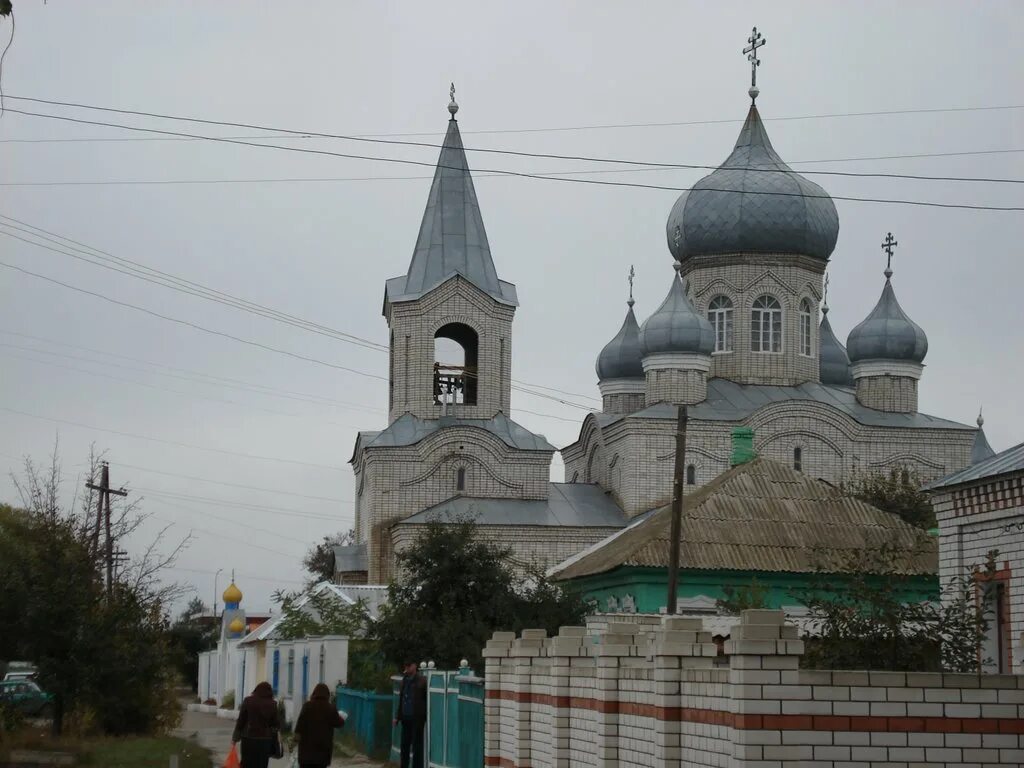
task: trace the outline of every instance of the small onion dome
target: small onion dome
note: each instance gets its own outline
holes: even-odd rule
[[[847,349],[851,362],[870,360],[886,360],[921,363],[927,354],[928,346],[927,338],[923,330],[911,320],[899,305],[890,281],[887,277],[880,299],[867,318],[854,328],[848,336]]]
[[[822,310],[823,317],[819,331],[820,348],[819,359],[819,376],[821,384],[835,386],[854,386],[850,366],[850,361],[846,349],[835,336],[827,317],[828,307],[824,306]]]
[[[601,351],[596,362],[596,372],[599,380],[627,378],[644,379],[639,338],[640,330],[633,309],[633,302],[631,298],[624,321],[618,333]]]
[[[790,169],[774,150],[756,108],[752,105],[732,153],[720,167],[680,196],[670,212],[667,223],[668,246],[675,259],[682,261],[693,256],[744,252],[798,254],[827,260],[836,245],[839,228],[838,214],[832,200],[823,189]]]
[[[673,277],[672,284],[666,298],[656,311],[646,320],[639,332],[640,349],[643,356],[662,353],[685,353],[710,355],[714,348],[714,332],[708,320],[696,312],[686,295],[684,284],[678,275]]]
[[[229,627],[230,632],[236,634],[240,633],[245,629],[245,625],[241,618],[237,617],[230,622]]]
[[[232,582],[222,594],[222,598],[225,603],[240,603],[242,599],[243,595],[239,588]]]

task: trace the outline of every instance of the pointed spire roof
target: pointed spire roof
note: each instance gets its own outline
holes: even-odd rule
[[[829,309],[827,305],[822,307],[822,319],[819,329],[819,341],[820,345],[819,360],[819,376],[822,385],[852,387],[853,381],[850,366],[850,361],[846,349],[834,334],[827,316]]]
[[[644,379],[644,375],[639,337],[640,330],[633,309],[634,302],[631,298],[628,303],[628,310],[619,332],[602,350],[596,362],[596,370],[599,380],[626,378]]]
[[[413,254],[407,275],[387,281],[386,298],[390,301],[408,301],[417,299],[456,274],[462,277],[498,301],[515,306],[518,302],[514,285],[499,279],[494,265],[480,209],[455,114],[458,109],[453,97],[449,110],[452,115],[438,160]]]
[[[970,464],[973,465],[992,457],[995,453],[988,441],[983,428],[984,420],[981,410],[980,410],[976,421],[978,428],[971,451]]]
[[[891,270],[887,269],[886,281],[878,302],[867,318],[854,328],[848,336],[847,347],[850,360],[854,362],[865,360],[891,360],[921,363],[927,354],[928,342],[923,329],[911,320],[899,304],[891,284]]]

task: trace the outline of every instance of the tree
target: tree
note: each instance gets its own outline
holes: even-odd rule
[[[817,632],[805,637],[807,651],[802,661],[813,668],[970,672],[978,672],[982,663],[979,653],[987,628],[982,605],[975,597],[978,579],[994,569],[995,553],[991,553],[986,569],[972,569],[943,586],[940,601],[916,601],[912,599],[911,576],[899,572],[895,565],[896,548],[886,545],[875,549],[855,552],[837,569],[844,579],[841,583],[835,579],[835,572],[815,574],[808,588],[795,595],[809,608],[809,620],[819,626]]]
[[[321,582],[334,580],[334,547],[349,545],[355,542],[355,533],[354,528],[327,536],[308,550],[303,560],[303,565],[310,577],[307,587]]]
[[[768,589],[755,576],[749,585],[742,585],[736,586],[725,584],[722,588],[724,596],[716,601],[716,606],[720,613],[728,615],[739,615],[743,610],[752,609],[761,609],[767,607],[767,597]]]
[[[922,490],[922,481],[916,473],[906,468],[894,468],[887,474],[875,474],[859,475],[840,484],[840,489],[844,495],[852,496],[880,509],[895,515],[912,525],[926,530],[936,526],[935,514],[928,497]]]
[[[373,628],[386,660],[395,666],[406,660],[434,660],[441,668],[455,668],[463,658],[479,669],[482,649],[494,630],[518,630],[525,628],[543,628],[554,634],[561,625],[580,624],[587,610],[579,595],[550,582],[540,571],[518,576],[509,563],[511,550],[481,539],[475,524],[465,519],[443,521],[429,521],[416,541],[396,557],[402,578],[389,587],[389,598]]]
[[[198,654],[215,648],[218,637],[218,627],[215,620],[211,622],[201,620],[209,609],[198,596],[193,596],[172,626],[168,631],[169,637],[177,668],[181,677],[193,690],[197,690],[198,680]]]

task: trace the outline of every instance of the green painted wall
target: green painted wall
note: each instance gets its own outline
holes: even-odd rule
[[[765,599],[769,608],[780,608],[785,605],[797,605],[801,602],[795,594],[809,585],[808,574],[714,570],[680,570],[677,596],[682,599],[703,596],[716,600],[725,597],[723,586],[742,587],[749,586],[755,580],[766,592]],[[570,580],[566,585],[580,589],[586,600],[596,600],[601,611],[607,611],[609,597],[614,597],[620,607],[626,594],[633,597],[637,612],[656,613],[666,604],[667,582],[667,569],[661,568],[621,567],[609,572]],[[939,586],[937,576],[910,577],[906,582],[905,599],[909,602],[939,599]],[[833,575],[834,592],[841,591],[847,576]]]

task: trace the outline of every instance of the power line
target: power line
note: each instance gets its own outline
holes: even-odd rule
[[[235,535],[216,532],[194,526],[187,526],[190,531],[198,531],[222,540],[229,541],[234,545],[248,547],[261,550],[279,556],[284,554],[297,560],[301,560],[301,556],[288,553],[283,553],[278,549],[273,549],[252,543]],[[179,521],[173,520],[155,515],[154,514],[153,519],[173,525],[183,525]],[[193,511],[180,506],[170,505],[164,505],[170,508],[185,511]]]
[[[403,141],[387,138],[297,130],[246,123],[179,116],[135,110],[127,110],[76,103],[55,101],[15,96],[16,100],[120,114],[192,123],[211,126],[220,126],[272,131],[305,137],[335,139],[344,141],[440,149],[446,145],[427,142]],[[529,152],[504,149],[464,147],[464,151],[520,157],[567,160],[574,161],[699,170],[716,170],[719,166],[713,165],[649,162],[600,157]],[[961,177],[938,177],[918,175],[829,171],[806,171],[805,175],[828,175],[873,178],[893,178],[963,182],[1009,183],[1014,184],[1024,183],[1021,179]],[[747,167],[741,170],[765,173],[788,173],[780,168]],[[48,115],[52,117],[60,120],[60,116]]]
[[[43,416],[15,409],[0,405],[0,410],[29,418],[41,420],[125,437],[159,443],[171,446],[259,460],[270,461],[337,471],[342,468],[339,467],[283,458],[244,453],[174,441],[99,427],[73,421]]]
[[[683,121],[616,124],[600,124],[514,129],[489,129],[460,131],[464,134],[488,135],[505,134],[520,134],[618,129],[677,127],[705,125],[742,123],[744,119],[724,118]],[[910,114],[931,114],[1010,110],[1024,108],[1024,105],[990,105],[992,106],[966,107],[926,108],[818,114],[764,118],[767,122],[779,122],[852,117],[887,116]],[[191,141],[197,139],[182,139],[153,137],[137,138],[113,138],[18,139],[5,139],[0,142],[35,143],[141,141]],[[419,132],[356,134],[361,138],[390,138],[435,136],[444,132],[435,130]],[[24,97],[5,96],[6,98],[54,105],[84,108],[104,109],[70,102],[49,101]],[[270,134],[253,136],[230,136],[225,138],[250,139],[273,138],[312,138],[305,134]]]
[[[319,514],[292,509],[266,505],[254,504],[227,499],[169,491],[139,486],[129,486],[130,490],[134,490],[186,501],[206,503],[253,511],[270,512],[285,516],[291,516],[325,520],[348,520],[347,516]],[[340,502],[350,504],[354,502]]]
[[[466,169],[436,163],[388,157],[335,152],[326,150],[258,143],[120,124],[8,109],[7,112],[43,118],[169,135],[182,136],[230,144],[351,159],[365,160],[462,171]],[[758,192],[759,195],[826,199],[856,202],[968,210],[1021,211],[1024,207],[1014,206],[992,206],[958,203],[950,203],[892,198],[859,197],[823,194],[819,195],[775,190]],[[629,182],[549,176],[532,173],[500,169],[477,169],[481,173],[490,173],[522,178],[616,187],[635,188],[677,192],[692,191],[693,187],[677,187]],[[737,190],[701,187],[701,191],[736,193]]]
[[[236,573],[236,576],[247,580],[274,583],[278,583],[305,584],[305,582],[291,579],[276,578],[272,578],[243,573]],[[175,565],[166,566],[167,570],[179,571],[189,573],[197,573],[214,575],[218,572],[211,569],[205,569],[193,568]]]
[[[215,514],[208,511],[190,510],[191,514],[199,515],[237,526],[244,525],[244,529],[247,534],[253,531],[264,533],[273,536],[278,539],[284,540],[299,544],[303,546],[308,546],[309,542],[303,539],[298,538],[272,530],[253,525],[250,520],[240,521]],[[160,498],[155,500],[161,502]]]

